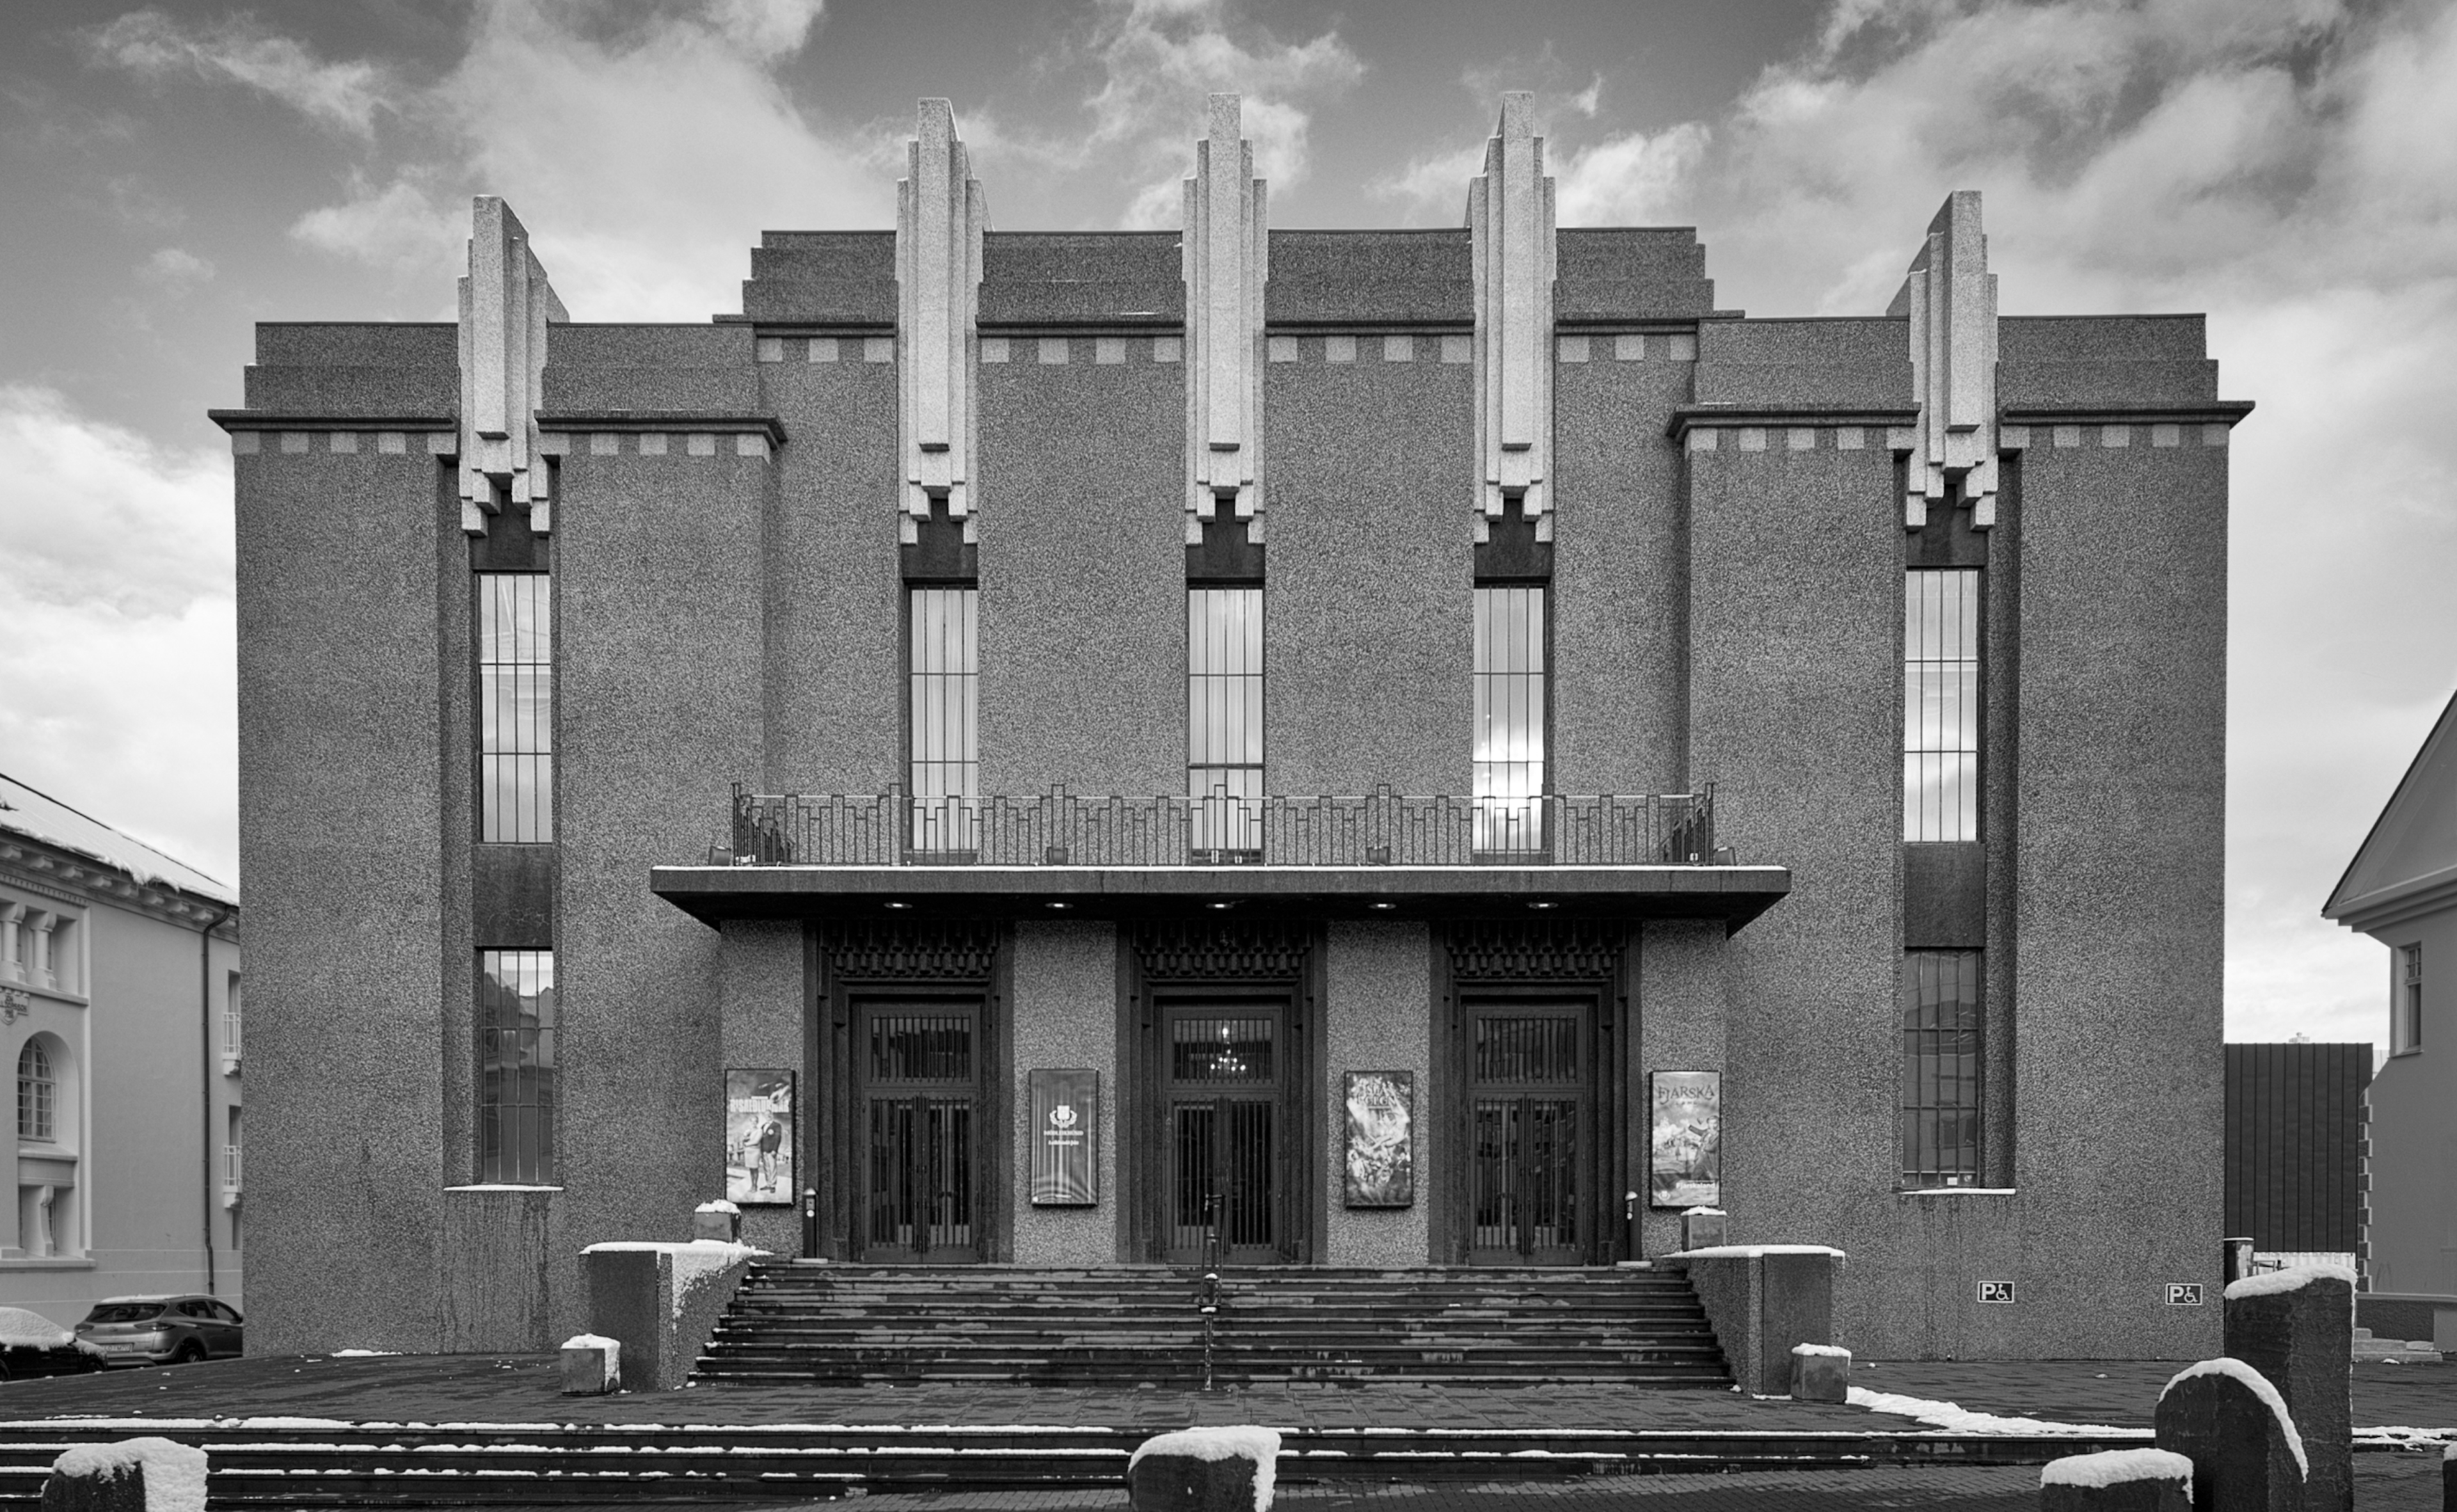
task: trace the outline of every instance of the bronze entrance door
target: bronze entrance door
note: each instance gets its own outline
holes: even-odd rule
[[[1163,1127],[1167,1147],[1164,1157],[1165,1258],[1174,1264],[1204,1263],[1208,1226],[1217,1222],[1221,1258],[1230,1263],[1272,1263],[1284,1258],[1287,1243],[1285,1142],[1281,1114],[1284,1087],[1284,1012],[1269,1002],[1169,1005],[1163,1011],[1161,1083]]]
[[[861,1259],[877,1263],[962,1263],[981,1258],[976,1221],[981,1056],[979,1003],[902,1000],[856,1005],[855,1052],[861,1078],[856,1093],[856,1130],[863,1140],[857,1206]]]
[[[1470,1264],[1576,1265],[1589,1260],[1593,1247],[1592,1153],[1600,1131],[1592,1128],[1590,1010],[1583,1002],[1520,1002],[1468,1005],[1469,1240],[1466,1258]]]

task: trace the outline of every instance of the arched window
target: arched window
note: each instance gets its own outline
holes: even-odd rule
[[[49,1142],[56,1139],[57,1087],[51,1058],[39,1041],[29,1040],[21,1051],[17,1065],[17,1134],[20,1139]]]

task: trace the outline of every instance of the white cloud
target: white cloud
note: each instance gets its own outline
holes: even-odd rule
[[[287,105],[320,124],[361,137],[372,136],[377,113],[389,105],[391,83],[385,72],[365,61],[325,62],[294,39],[267,32],[243,14],[194,31],[161,10],[150,9],[128,13],[86,34],[89,51],[98,60],[157,80],[183,73],[211,81],[237,83]]]
[[[136,269],[139,280],[175,295],[185,292],[213,280],[217,270],[211,261],[178,247],[165,247],[155,251]]]
[[[0,386],[0,645],[8,646],[8,696],[0,701],[0,752],[10,775],[103,818],[222,879],[236,879],[236,762],[235,651],[229,458],[219,447],[186,450],[158,446],[123,428],[93,420],[48,388]]]
[[[440,206],[424,187],[410,176],[397,177],[380,189],[361,178],[347,201],[308,211],[288,229],[291,238],[320,251],[407,275],[423,275],[444,287],[464,269],[468,213],[465,206]]]
[[[1683,123],[1655,134],[1633,132],[1616,135],[1590,147],[1553,154],[1558,222],[1564,225],[1644,225],[1663,223],[1685,197],[1686,182],[1708,149],[1708,130],[1695,123]]]

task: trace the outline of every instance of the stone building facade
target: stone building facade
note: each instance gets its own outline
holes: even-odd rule
[[[756,1242],[844,1261],[1048,1265],[1229,1263],[1355,1266],[1607,1264],[1673,1251],[1683,1207],[1717,1198],[1736,1240],[1841,1246],[1844,1337],[1872,1355],[2187,1357],[2216,1347],[2217,1309],[2169,1305],[2167,1285],[2219,1278],[2222,1100],[2219,1046],[2227,433],[2248,406],[2220,401],[2199,317],[1998,318],[1976,194],[1955,194],[1921,239],[1893,309],[1859,319],[1754,319],[1719,307],[1691,230],[1559,228],[1526,97],[1510,97],[1458,230],[1276,231],[1230,96],[1215,97],[1177,232],[999,233],[944,102],[923,102],[895,230],[766,235],[735,314],[690,326],[569,321],[511,212],[482,198],[456,324],[262,324],[242,410],[217,412],[237,450],[244,825],[264,1108],[254,1146],[258,1347],[540,1348],[576,1327],[582,1245],[685,1233],[693,1206],[734,1186]]]

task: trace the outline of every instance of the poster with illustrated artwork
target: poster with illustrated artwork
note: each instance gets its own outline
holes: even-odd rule
[[[1720,1204],[1720,1071],[1658,1071],[1650,1074],[1651,1131],[1650,1205],[1657,1208],[1683,1209],[1694,1206],[1714,1206]]]
[[[1345,1073],[1347,1133],[1345,1159],[1345,1205],[1351,1208],[1407,1208],[1414,1202],[1413,1131],[1413,1072],[1396,1070]]]
[[[795,1073],[788,1069],[729,1068],[725,1074],[726,1199],[737,1205],[792,1205],[797,1190],[794,1169]]]

